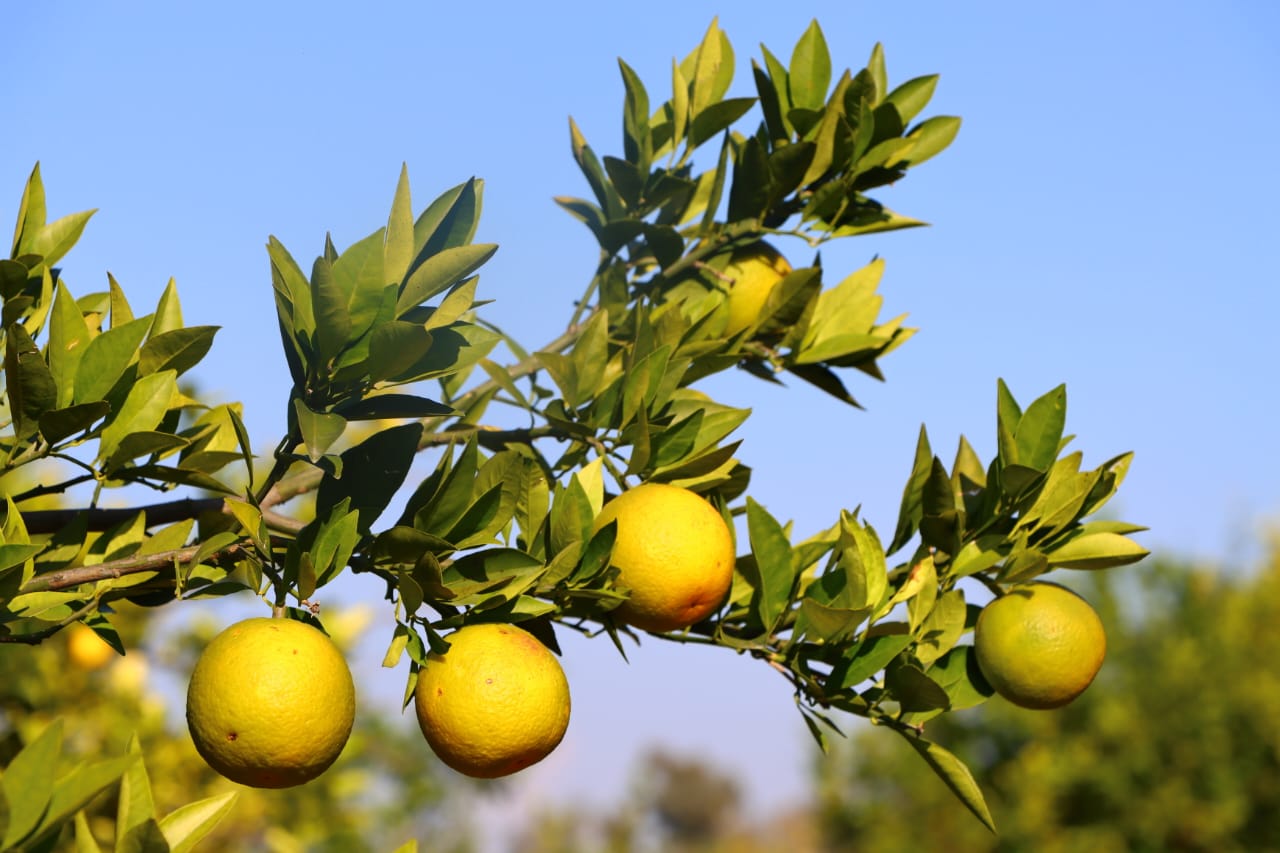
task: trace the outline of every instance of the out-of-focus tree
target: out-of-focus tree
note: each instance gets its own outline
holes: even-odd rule
[[[1056,713],[1025,712],[1000,701],[929,723],[930,735],[967,761],[987,793],[1001,835],[994,837],[963,810],[904,745],[863,733],[836,747],[832,757],[818,765],[819,809],[827,849],[894,851],[942,850],[1057,851],[1280,851],[1280,666],[1280,545],[1277,541],[1259,572],[1223,572],[1165,560],[1121,582],[1100,573],[1080,588],[1098,607],[1108,628],[1108,655],[1096,688]],[[1136,592],[1120,584],[1139,582]]]
[[[567,809],[548,810],[534,816],[514,848],[520,853],[648,853],[655,850],[676,853],[766,853],[783,849],[796,853],[818,851],[816,825],[809,812],[800,810],[771,817],[767,823],[752,823],[741,811],[741,784],[724,770],[701,759],[654,750],[636,765],[633,788],[617,806],[599,811]]]
[[[130,736],[135,733],[143,750],[152,795],[159,810],[165,813],[196,799],[237,791],[237,799],[232,818],[221,821],[200,847],[205,850],[340,853],[392,850],[409,838],[429,839],[433,852],[471,850],[465,825],[448,805],[467,795],[467,787],[450,778],[422,742],[413,724],[371,709],[360,714],[348,746],[332,771],[304,786],[281,790],[248,789],[223,779],[201,760],[183,726],[180,691],[196,655],[218,628],[213,619],[202,615],[176,630],[159,630],[152,610],[120,603],[111,618],[130,652],[121,658],[90,632],[68,632],[35,648],[0,644],[0,764],[4,764],[58,717],[63,721],[63,749],[70,759],[88,760],[125,754]],[[103,850],[114,848],[119,786],[112,786],[87,808],[88,827]],[[326,625],[341,647],[352,646],[367,620],[368,613],[355,609],[326,615]],[[92,646],[72,647],[90,641],[110,650],[110,658],[97,658]],[[74,849],[68,830],[59,849]]]

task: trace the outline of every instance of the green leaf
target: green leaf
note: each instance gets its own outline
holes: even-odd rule
[[[619,58],[618,62],[623,80],[625,92],[624,121],[624,150],[627,160],[639,167],[640,171],[647,173],[652,155],[651,136],[649,124],[649,99],[643,83],[633,69]]]
[[[813,19],[793,50],[789,70],[789,94],[792,107],[818,110],[825,102],[831,78],[831,59],[825,38],[817,21]]]
[[[396,318],[402,317],[411,309],[468,277],[487,261],[497,250],[497,244],[475,244],[446,249],[428,258],[414,268],[405,281],[396,303]]]
[[[243,500],[226,500],[223,505],[238,522],[262,555],[266,557],[270,555],[269,534],[263,520],[261,511],[255,506]]]
[[[75,839],[75,853],[102,853],[94,838],[84,811],[76,812],[74,825]]]
[[[43,262],[47,267],[51,268],[66,255],[79,239],[88,221],[97,210],[92,209],[67,215],[51,223],[46,224],[37,231],[33,240],[25,248],[26,252],[42,256]]]
[[[510,519],[510,514],[501,513],[504,501],[504,485],[499,482],[482,492],[469,505],[457,522],[448,530],[441,537],[455,544],[458,549],[462,550],[492,543],[496,534]],[[483,486],[478,479],[476,485],[478,492]],[[509,505],[508,510],[515,509]]]
[[[670,146],[673,151],[684,138],[688,129],[690,84],[681,71],[679,62],[672,60],[672,98],[669,104],[671,121]],[[655,156],[659,156],[660,152],[655,152]]]
[[[919,526],[922,542],[949,555],[959,552],[964,521],[954,490],[950,476],[941,460],[935,456],[922,493],[922,513]]]
[[[330,362],[336,358],[352,337],[352,324],[348,305],[349,295],[341,289],[333,272],[333,263],[324,257],[318,257],[313,266],[311,280],[312,291],[311,296],[315,313],[316,330],[314,338],[316,359],[322,369]]]
[[[51,446],[77,433],[88,429],[110,412],[110,405],[104,401],[81,404],[47,412],[40,416],[40,433]]]
[[[433,336],[419,323],[397,321],[380,324],[373,329],[370,337],[369,350],[365,364],[370,379],[375,382],[389,381],[407,375],[419,361],[427,355],[433,342]]]
[[[1042,472],[1048,471],[1057,457],[1065,423],[1066,409],[1066,385],[1060,385],[1033,402],[1020,417],[1014,435],[1017,452],[1015,461],[1019,464]]]
[[[25,440],[35,435],[38,430],[40,416],[57,407],[58,391],[53,376],[27,331],[20,323],[10,324],[6,338],[5,377],[10,413],[13,419],[15,434],[19,440]]]
[[[873,87],[871,100],[873,106],[879,103],[887,94],[887,75],[884,52],[882,44],[878,42],[874,45],[867,67]]]
[[[465,444],[456,464],[454,465],[452,444],[441,457],[435,470],[418,487],[410,498],[401,522],[405,525],[410,519],[417,530],[434,532],[446,529],[454,524],[470,503],[478,470],[478,443],[473,435]]]
[[[484,182],[474,177],[448,190],[435,199],[419,217],[414,226],[414,243],[420,247],[409,268],[409,274],[429,258],[445,250],[466,245],[473,239],[481,212]]]
[[[39,163],[37,161],[25,185],[18,212],[11,256],[15,258],[29,253],[29,247],[35,236],[46,223],[46,198]]]
[[[65,823],[71,820],[73,815],[104,790],[115,783],[133,762],[138,760],[136,756],[128,755],[80,766],[57,781],[48,809],[35,837],[27,841],[28,847],[33,847],[42,837],[61,831]],[[47,766],[42,772],[48,772]]]
[[[487,602],[489,607],[513,600],[536,583],[544,568],[542,561],[516,549],[494,548],[472,553],[458,559],[444,573],[445,582],[457,595],[453,603],[471,606]]]
[[[573,348],[569,364],[560,363],[556,366],[567,381],[573,384],[572,396],[566,395],[566,399],[576,399],[580,393],[592,397],[599,393],[608,362],[608,345],[609,315],[607,311],[601,310],[594,313],[584,326]],[[544,355],[549,357],[554,354],[540,353],[539,358],[545,362]]]
[[[1002,378],[997,381],[997,435],[1000,463],[1005,466],[1018,463],[1017,448],[1015,436],[1023,412]]]
[[[995,534],[980,537],[976,540],[967,542],[953,559],[950,572],[953,577],[963,577],[992,568],[1005,558],[1002,548],[1006,542],[1004,535]]]
[[[904,631],[903,633],[881,635],[867,638],[859,644],[844,651],[828,676],[827,683],[834,685],[839,689],[851,689],[870,678],[880,671],[904,649],[912,642],[912,637]]]
[[[704,181],[700,179],[698,189],[690,209],[689,218],[695,217],[699,208],[704,212],[699,231],[703,233],[710,233],[714,229],[726,180],[729,172],[729,158],[733,147],[732,134],[725,133],[716,169],[702,176],[704,180],[709,175],[713,176],[705,184],[705,195],[704,191]]]
[[[151,338],[180,328],[184,325],[175,279],[170,278],[158,302],[150,330]]]
[[[159,826],[171,853],[189,853],[223,818],[229,814],[238,796],[238,791],[232,791],[197,801],[178,808],[160,820]]]
[[[238,494],[243,490],[234,488],[201,471],[177,468],[155,464],[145,464],[125,469],[131,481],[150,480],[189,486],[225,494]]]
[[[829,606],[807,596],[801,600],[796,626],[796,634],[812,641],[838,643],[846,640],[868,616],[868,611]]]
[[[932,470],[933,455],[925,428],[922,424],[918,440],[913,468],[904,491],[894,537],[886,553],[891,554],[903,547],[917,531],[923,514],[923,490]]]
[[[312,463],[316,463],[343,434],[347,421],[342,415],[330,413],[318,413],[309,408],[300,398],[294,398],[293,403],[295,415],[307,454]]]
[[[9,807],[9,823],[0,842],[0,849],[8,850],[36,830],[45,814],[53,793],[54,777],[51,771],[57,764],[62,749],[63,721],[59,718],[50,724],[15,756],[0,778],[0,786]]]
[[[1078,472],[1083,455],[1078,450],[1054,463],[1032,506],[1020,515],[1017,527],[1041,531],[1055,531],[1066,527],[1079,517],[1084,504],[1099,478],[1098,472]]]
[[[414,255],[415,242],[414,223],[407,165],[403,162],[386,228],[383,249],[383,264],[386,280],[398,283],[402,281],[407,272]]]
[[[392,377],[392,381],[403,382],[456,375],[488,355],[500,340],[500,335],[474,324],[459,322],[431,333],[431,344],[426,354],[405,371]]]
[[[151,336],[139,353],[139,375],[146,375],[165,370],[174,370],[178,376],[196,365],[209,351],[219,327],[213,326],[191,326]]]
[[[736,159],[729,199],[728,220],[734,222],[760,217],[767,211],[771,195],[769,163],[763,146],[757,137],[753,136],[748,138],[739,151]]]
[[[1107,569],[1136,562],[1147,556],[1150,552],[1125,536],[1115,532],[1091,532],[1071,538],[1047,554],[1049,566],[1074,569],[1095,570]]]
[[[922,622],[917,633],[919,638],[914,654],[921,664],[927,666],[951,651],[964,632],[967,609],[963,590],[953,589],[942,594]]]
[[[404,623],[397,622],[394,630],[392,639],[381,665],[386,668],[393,668],[398,665],[408,645],[410,630]]]
[[[108,272],[109,289],[110,325],[112,329],[119,327],[134,320],[134,315],[123,290],[113,276]]]
[[[340,413],[347,421],[404,418],[442,417],[458,414],[455,409],[443,403],[426,398],[407,394],[378,394],[361,399],[355,403],[340,405],[334,411]]]
[[[997,830],[980,788],[965,764],[950,752],[916,734],[895,726],[893,730],[902,735],[938,776],[966,807],[994,834]]]
[[[271,266],[273,287],[282,302],[276,302],[283,330],[312,338],[316,329],[311,296],[311,284],[290,253],[273,235],[268,241],[267,248]]]
[[[774,139],[788,139],[793,130],[788,118],[793,106],[790,99],[790,85],[789,74],[785,66],[765,46],[761,45],[762,55],[770,82],[770,88],[777,102],[776,128],[775,121],[769,119],[768,110],[765,119],[769,120]],[[761,103],[766,104],[765,95],[761,92]]]
[[[885,674],[885,686],[891,696],[905,713],[947,709],[949,705],[949,698],[943,688],[935,682],[919,667],[912,663],[904,662],[900,658],[888,667]]]
[[[710,105],[692,119],[689,131],[689,142],[692,147],[698,147],[729,127],[749,111],[756,102],[755,98],[743,97],[723,100]]]
[[[831,342],[851,333],[862,335],[869,333],[874,326],[884,299],[875,293],[883,275],[885,265],[883,259],[878,258],[849,275],[834,287],[822,292],[814,312],[814,319],[806,331],[800,348],[804,361],[820,361],[831,356],[814,350],[829,348]],[[839,355],[843,353],[834,352],[830,355]]]
[[[45,546],[20,543],[7,543],[0,546],[0,575],[11,569],[22,565],[27,561],[43,551]]]
[[[909,123],[913,118],[921,112],[931,99],[936,88],[938,80],[938,74],[914,78],[898,86],[885,98],[886,102],[892,104],[897,110],[903,124]]]
[[[323,586],[346,567],[360,537],[358,526],[359,516],[357,512],[343,510],[343,504],[339,503],[327,519],[319,528],[310,549],[315,577],[314,586]]]
[[[142,757],[141,746],[136,733],[130,738],[127,753],[139,759],[133,762],[120,780],[117,805],[115,853],[148,853],[147,836],[147,824],[156,829],[153,820],[155,808],[147,772]]]
[[[178,392],[175,371],[166,370],[141,378],[134,384],[120,409],[102,430],[97,459],[102,460],[111,458],[125,437],[132,433],[154,430],[161,422]]]
[[[957,135],[961,125],[961,118],[948,116],[939,116],[930,118],[922,122],[909,132],[906,138],[914,143],[905,153],[911,166],[917,166],[935,156],[950,145]]]
[[[317,492],[317,515],[327,515],[343,498],[351,498],[351,508],[359,513],[361,531],[367,531],[386,508],[406,477],[417,451],[423,427],[419,422],[397,426],[375,433],[360,444],[342,452],[343,474],[341,480],[326,476]]]
[[[446,326],[458,320],[471,309],[475,303],[475,293],[478,280],[478,276],[471,276],[450,289],[448,294],[426,320],[423,325],[427,331]]]
[[[717,19],[713,19],[702,41],[692,56],[692,64],[687,72],[681,67],[686,77],[691,78],[690,113],[695,116],[720,99],[727,90],[732,79],[734,61],[732,48],[727,38],[719,28]]]
[[[888,591],[888,574],[884,551],[874,529],[864,524],[846,512],[842,512],[838,542],[839,554],[838,566],[845,580],[845,590],[839,601],[852,609],[862,609],[878,607]]]
[[[50,371],[58,390],[57,407],[62,408],[72,404],[76,372],[91,339],[90,332],[80,309],[67,289],[59,280],[55,288],[54,304],[49,319],[49,338],[46,350]]]
[[[575,121],[570,117],[569,121],[572,152],[575,160],[591,188],[604,212],[606,221],[612,222],[626,216],[617,192],[609,182],[605,175],[598,158],[587,143]]]
[[[570,478],[568,483],[564,488],[557,487],[552,496],[550,511],[550,548],[553,553],[559,553],[574,544],[587,541],[590,537],[595,514],[592,507],[592,503],[581,480],[576,476]]]
[[[753,499],[747,498],[748,534],[754,559],[752,567],[754,577],[750,578],[753,587],[752,610],[758,618],[766,635],[771,633],[788,606],[795,577],[790,544],[781,524]]]
[[[76,375],[74,397],[75,403],[90,403],[104,400],[137,355],[139,347],[151,326],[153,318],[151,314],[116,326],[94,338],[88,345]]]
[[[984,702],[993,695],[994,691],[981,674],[973,648],[967,645],[954,647],[929,667],[928,674],[933,681],[943,688],[949,698],[948,711],[957,711],[976,706]],[[918,725],[941,713],[941,708],[929,711],[904,714],[903,721],[913,725]]]
[[[186,447],[189,443],[185,438],[164,432],[143,430],[125,435],[103,463],[103,470],[114,473],[125,463],[140,457],[155,454],[159,456],[167,455],[173,451]]]

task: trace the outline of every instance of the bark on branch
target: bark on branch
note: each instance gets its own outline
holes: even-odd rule
[[[194,558],[202,546],[198,544],[188,547],[146,555],[129,557],[94,565],[65,569],[36,576],[19,588],[19,594],[47,591],[59,591],[87,583],[116,578],[147,571],[157,571]],[[236,542],[210,555],[207,559],[218,557],[235,557],[247,550],[247,544]]]

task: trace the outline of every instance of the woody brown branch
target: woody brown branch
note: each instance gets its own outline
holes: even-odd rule
[[[18,589],[20,594],[68,589],[82,584],[117,578],[146,571],[157,571],[194,558],[203,546],[198,544],[183,548],[146,555],[123,558],[95,565],[65,569],[40,575],[32,579]],[[233,558],[247,551],[247,544],[237,542],[211,554],[205,559]]]
[[[22,512],[22,518],[28,532],[34,534],[56,533],[85,516],[88,531],[103,531],[132,518],[139,513],[144,513],[148,527],[197,518],[202,514],[225,512],[225,498],[192,499],[188,498],[169,502],[122,508],[73,508]],[[303,527],[303,522],[269,510],[263,510],[263,517],[269,529],[285,533],[296,533]]]

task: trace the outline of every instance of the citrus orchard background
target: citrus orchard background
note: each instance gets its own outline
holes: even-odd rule
[[[1275,131],[1275,15],[1233,6],[1209,12],[1121,10],[1085,5],[1057,15],[1011,5],[904,18],[889,10],[816,3],[807,9],[726,10],[719,20],[745,58],[755,42],[789,46],[816,15],[840,65],[861,63],[873,42],[884,41],[894,79],[938,71],[944,76],[932,109],[965,116],[965,128],[952,150],[884,200],[939,226],[825,248],[826,263],[853,269],[877,251],[887,257],[887,314],[907,310],[923,334],[885,361],[890,383],[853,389],[872,412],[864,417],[810,393],[782,393],[731,378],[720,383],[728,400],[756,408],[744,431],[755,468],[753,487],[774,514],[810,531],[837,505],[863,502],[865,515],[881,529],[891,525],[919,423],[926,420],[939,447],[965,431],[990,456],[995,375],[1026,399],[1063,380],[1071,390],[1070,424],[1089,460],[1132,446],[1139,456],[1117,511],[1153,527],[1144,545],[1202,554],[1226,551],[1275,507],[1276,460],[1265,432],[1276,416],[1274,397],[1263,394],[1276,353],[1266,322],[1277,306],[1261,255],[1276,218],[1265,205],[1278,179],[1265,165]],[[177,276],[188,318],[226,327],[197,379],[245,405],[252,435],[279,433],[287,374],[279,354],[262,243],[269,232],[304,253],[327,228],[345,245],[385,215],[387,189],[401,161],[408,159],[422,198],[476,173],[488,181],[480,238],[503,244],[481,278],[496,323],[531,345],[555,331],[594,265],[590,236],[548,202],[552,195],[583,192],[568,151],[565,117],[572,113],[599,149],[614,150],[620,90],[613,57],[624,56],[647,79],[663,79],[670,60],[697,42],[713,10],[658,4],[625,19],[585,4],[479,21],[466,10],[359,13],[313,6],[304,19],[227,4],[207,17],[157,8],[107,19],[69,4],[33,4],[10,12],[14,46],[0,60],[17,115],[49,117],[46,131],[0,141],[0,191],[13,193],[39,158],[57,211],[101,206],[67,273],[77,289],[96,287],[110,268],[138,304],[152,301],[170,275]],[[614,788],[639,745],[664,739],[734,767],[762,806],[799,791],[804,740],[786,687],[743,661],[648,643],[625,669],[605,643],[570,643],[568,667],[577,713],[564,747],[520,784],[568,798]],[[1231,121],[1197,133],[1188,129],[1188,103]],[[384,693],[394,703],[403,684],[396,673]],[[353,585],[343,595],[379,594]]]

